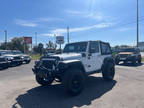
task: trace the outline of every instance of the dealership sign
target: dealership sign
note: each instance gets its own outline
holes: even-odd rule
[[[24,37],[24,43],[27,44],[32,44],[32,37]]]
[[[56,43],[59,44],[64,44],[64,36],[57,36],[56,39]]]

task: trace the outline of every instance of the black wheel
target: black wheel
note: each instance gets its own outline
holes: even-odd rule
[[[26,64],[29,64],[30,62],[31,61],[26,61]]]
[[[64,75],[63,80],[62,78],[62,82],[67,93],[68,92],[70,95],[75,96],[81,93],[84,88],[85,76],[83,72],[79,69],[69,69]]]
[[[128,63],[126,62],[128,61],[124,61],[124,64]]]
[[[142,64],[141,63],[142,59],[141,56],[138,60],[138,63]]]
[[[17,63],[19,64],[17,65],[22,65],[23,63],[23,61],[21,61]]]
[[[115,64],[118,65],[119,65],[119,59],[115,59]]]
[[[112,61],[107,61],[104,65],[103,64],[102,73],[104,80],[109,81],[113,80],[115,73],[115,67],[113,62]]]
[[[132,65],[136,65],[136,59],[135,56],[132,60]]]
[[[54,79],[53,78],[49,79],[42,78],[38,75],[35,76],[36,78],[37,83],[43,86],[50,86],[52,83]]]

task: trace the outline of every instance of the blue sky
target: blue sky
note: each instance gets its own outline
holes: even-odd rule
[[[112,46],[117,45],[126,44],[131,45],[135,45],[136,41],[136,0],[0,0],[0,42],[4,42],[4,30],[8,30],[8,41],[14,37],[29,36],[33,36],[33,44],[35,44],[35,40],[34,35],[36,31],[38,35],[38,42],[42,42],[45,43],[49,40],[55,41],[55,38],[53,34],[61,35],[65,36],[65,42],[66,40],[66,29],[68,25],[70,28],[70,42],[90,40],[100,40],[110,42]],[[143,4],[144,6],[144,0],[139,0],[139,9],[140,31],[140,41],[144,41],[144,9]]]

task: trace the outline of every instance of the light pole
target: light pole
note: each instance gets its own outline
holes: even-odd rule
[[[35,32],[35,41],[37,47],[37,32]]]
[[[67,41],[69,44],[69,27],[67,27]]]
[[[138,0],[137,1],[137,13],[136,11],[137,17],[137,46],[138,48],[139,40],[139,7]]]
[[[3,31],[5,32],[5,50],[7,50],[7,30]]]

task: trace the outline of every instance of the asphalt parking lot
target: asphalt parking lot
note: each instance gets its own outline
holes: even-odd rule
[[[57,83],[55,83],[50,87],[41,87],[35,82],[33,73],[31,70],[32,66],[33,67],[34,62],[33,60],[30,64],[26,64],[21,66],[15,67],[0,71],[0,108],[78,108],[76,107],[85,108],[144,108],[144,92],[143,94],[144,88],[144,65],[142,64],[136,66],[132,66],[128,64],[126,66],[122,64],[118,66],[116,66],[116,74],[115,79],[111,82],[107,82],[102,79],[101,74],[95,74],[91,76],[88,77],[84,91],[79,96],[75,97],[71,97],[66,94],[65,93],[61,84]]]

